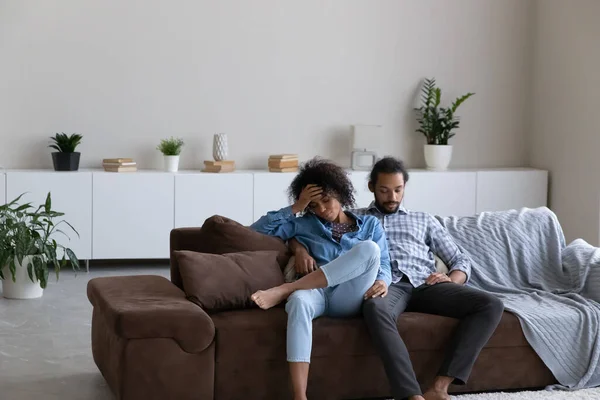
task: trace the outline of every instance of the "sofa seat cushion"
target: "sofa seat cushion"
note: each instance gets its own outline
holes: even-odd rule
[[[287,315],[283,306],[264,311],[259,309],[223,312],[212,316],[215,325],[217,362],[235,362],[241,353],[247,358],[258,360],[281,360],[286,358],[286,335]],[[364,321],[359,317],[346,319],[322,317],[313,322],[313,346],[312,357],[351,356],[360,356],[375,355]],[[439,316],[406,312],[398,320],[399,331],[410,352],[439,350],[443,350],[459,320]],[[498,328],[486,347],[511,347],[528,346],[516,317],[505,312]]]

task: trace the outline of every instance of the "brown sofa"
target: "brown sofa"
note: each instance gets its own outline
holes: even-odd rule
[[[189,300],[183,290],[175,250],[224,253],[247,250],[253,243],[228,235],[209,240],[203,228],[175,228],[171,233],[171,280],[158,276],[128,276],[95,278],[88,283],[88,297],[93,306],[92,327],[92,351],[95,362],[117,398],[125,400],[208,399],[222,400],[282,399],[291,398],[286,359],[286,315],[283,305],[266,311],[255,308],[210,313]],[[382,365],[371,344],[362,318],[339,319],[321,318],[314,322],[313,352],[307,396],[312,399],[352,399],[389,397],[390,391]],[[452,392],[460,392],[536,388],[555,383],[555,379],[526,341],[517,318],[506,312],[497,330],[479,356],[467,386],[452,386]],[[399,331],[407,345],[419,380],[424,387],[431,382],[442,359],[445,347],[457,323],[455,319],[416,313],[404,313],[398,320]]]

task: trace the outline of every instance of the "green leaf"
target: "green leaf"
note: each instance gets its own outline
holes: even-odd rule
[[[80,269],[79,262],[75,254],[70,248],[66,248],[65,251],[68,256],[72,267],[74,271],[76,271]]]
[[[33,270],[34,264],[35,263],[29,262],[27,266],[27,270],[28,274],[29,277],[32,282],[35,282],[33,274]]]
[[[45,207],[45,212],[48,213],[51,211],[51,194],[49,191],[46,198],[44,209]]]
[[[456,112],[457,108],[469,98],[475,94],[476,93],[468,93],[456,99],[452,104],[451,108],[453,113]]]

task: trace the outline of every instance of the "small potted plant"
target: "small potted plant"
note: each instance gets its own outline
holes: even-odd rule
[[[49,137],[54,143],[48,146],[58,151],[52,153],[53,165],[55,171],[76,171],[79,169],[80,153],[75,151],[76,148],[80,143],[82,139],[82,135],[74,133],[75,134],[68,135],[64,133],[56,133],[55,137]]]
[[[0,207],[0,278],[2,282],[3,296],[12,299],[28,299],[41,297],[48,283],[49,267],[53,266],[57,280],[61,268],[69,264],[75,270],[79,270],[79,262],[77,257],[71,249],[57,243],[53,236],[59,233],[69,238],[62,229],[62,224],[68,225],[79,237],[78,232],[65,220],[55,221],[65,214],[52,210],[51,195],[49,192],[44,203],[36,207],[29,203],[19,204],[22,194],[11,202]]]
[[[178,171],[180,155],[184,142],[181,138],[174,138],[172,137],[168,139],[162,139],[160,143],[156,148],[164,155],[164,167],[166,171],[171,172],[176,172]]]
[[[436,86],[435,79],[425,79],[421,94],[422,105],[415,109],[418,115],[417,120],[419,124],[419,128],[417,132],[422,133],[426,138],[427,142],[424,147],[425,160],[428,169],[435,170],[446,170],[450,163],[452,155],[452,145],[449,145],[449,140],[455,135],[454,130],[459,129],[459,119],[455,114],[460,105],[476,93],[468,93],[458,98],[452,103],[450,107],[440,107],[441,101],[441,89]]]

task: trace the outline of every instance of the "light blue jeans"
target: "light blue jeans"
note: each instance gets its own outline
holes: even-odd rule
[[[320,316],[343,317],[358,315],[361,309],[365,292],[372,286],[377,276],[380,266],[380,248],[374,241],[365,241],[357,244],[352,249],[333,261],[320,267],[328,282],[327,288],[296,291],[289,296],[285,308],[288,315],[287,330],[287,362],[310,362],[312,346],[312,321]]]

